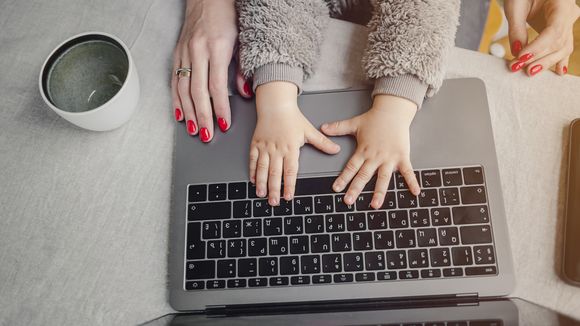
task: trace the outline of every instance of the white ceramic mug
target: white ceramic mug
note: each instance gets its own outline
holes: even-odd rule
[[[82,128],[95,131],[105,131],[114,129],[119,127],[128,121],[137,107],[140,91],[138,74],[129,50],[125,44],[118,38],[112,35],[100,32],[89,32],[76,35],[66,40],[54,49],[43,64],[39,78],[39,86],[41,95],[46,104],[59,115],[70,122]]]

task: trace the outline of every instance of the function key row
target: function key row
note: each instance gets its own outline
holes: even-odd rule
[[[467,185],[484,185],[484,179],[483,169],[480,167],[470,167],[468,168],[434,169],[428,170],[415,171],[415,176],[423,188],[443,187],[447,187]],[[250,198],[257,198],[256,193],[255,185],[249,182],[234,182],[230,183],[219,183],[190,185],[188,189],[188,201],[191,202],[234,200]],[[337,176],[328,176],[326,177],[299,178],[296,183],[295,194],[297,196],[325,194],[333,194],[332,186]],[[389,190],[399,190],[408,189],[407,185],[402,175],[395,171],[388,187]],[[363,191],[373,191],[376,180],[376,175],[365,187]]]

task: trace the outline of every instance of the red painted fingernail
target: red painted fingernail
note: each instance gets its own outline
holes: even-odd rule
[[[533,76],[539,72],[543,69],[542,65],[536,65],[532,67],[530,71],[530,75]]]
[[[526,53],[519,57],[518,61],[525,62],[532,58],[533,56],[533,54],[531,53]]]
[[[180,109],[178,108],[176,108],[175,111],[175,117],[176,121],[181,121],[182,117],[182,113]]]
[[[522,43],[518,40],[517,40],[513,42],[512,47],[513,54],[514,56],[518,56],[519,53],[522,49]]]
[[[525,63],[520,61],[518,61],[513,64],[512,63],[511,70],[513,72],[515,72],[519,70],[523,67]]]
[[[218,121],[218,123],[219,127],[222,132],[226,132],[228,129],[228,124],[226,120],[220,117],[217,121]]]
[[[567,74],[568,70],[567,66],[563,66],[563,68],[562,69],[564,74]]]
[[[206,127],[200,129],[200,137],[203,143],[204,142],[209,142],[210,136],[209,131]]]
[[[194,122],[192,120],[188,120],[187,123],[187,130],[190,135],[192,135],[194,134],[196,130],[196,126]]]
[[[252,96],[253,94],[252,90],[248,82],[246,82],[243,87],[244,91],[248,96]]]

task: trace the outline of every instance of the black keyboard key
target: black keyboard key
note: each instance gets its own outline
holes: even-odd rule
[[[473,204],[479,204],[486,203],[486,199],[485,188],[482,186],[471,186],[469,187],[461,187],[460,192],[461,190],[461,195],[462,203],[466,205]]]
[[[187,259],[201,259],[205,258],[205,242],[201,241],[201,223],[188,223],[187,228]]]
[[[441,277],[441,270],[439,269],[423,269],[425,270],[421,270],[421,277],[424,278],[437,278]]]
[[[382,210],[386,209],[390,210],[391,209],[395,209],[397,206],[396,201],[397,203],[396,193],[393,191],[388,191],[386,195],[383,203],[381,207]]]
[[[318,177],[306,178],[298,179],[296,183],[295,194],[297,196],[311,195],[326,194],[330,194],[334,193],[332,186],[336,177],[334,175],[329,177]]]
[[[275,216],[279,216],[292,215],[293,209],[293,205],[292,201],[287,201],[283,199],[281,199],[279,205],[279,206],[274,207],[274,214]]]
[[[282,235],[283,227],[283,225],[282,218],[265,218],[263,221],[264,235],[268,236],[273,235]]]
[[[466,267],[465,270],[465,275],[469,276],[480,275],[496,275],[497,273],[497,268],[494,266],[485,266],[487,267],[481,266],[483,267]]]
[[[397,273],[395,272],[377,272],[377,279],[381,281],[390,280],[397,280]]]
[[[207,199],[207,186],[204,184],[200,185],[189,185],[188,188],[188,201],[191,202],[199,202],[206,201]]]
[[[228,199],[233,200],[240,199],[244,199],[246,198],[246,194],[247,186],[245,182],[238,182],[236,183],[232,183],[228,184]]]
[[[409,248],[416,247],[416,243],[415,230],[411,229],[407,230],[401,230],[395,231],[395,235],[397,248]]]
[[[310,244],[312,253],[321,253],[330,252],[330,235],[326,234],[317,234],[315,235],[311,235],[310,238]]]
[[[246,239],[236,239],[232,240],[228,240],[227,242],[228,250],[227,248],[228,256],[229,257],[242,257],[246,256]]]
[[[210,280],[206,282],[207,289],[221,289],[225,288],[225,280]]]
[[[429,250],[430,261],[432,267],[437,267],[450,266],[451,261],[450,260],[450,256],[449,249],[447,248],[434,248]]]
[[[355,276],[355,280],[358,282],[364,282],[375,281],[375,274],[373,273],[364,272],[362,273],[356,273]]]
[[[324,232],[324,217],[321,215],[310,215],[305,217],[305,229],[306,233],[320,233]]]
[[[460,228],[461,240],[462,244],[470,244],[491,243],[492,241],[491,228],[487,225],[478,225],[474,226],[465,226]]]
[[[379,270],[383,270],[386,268],[384,252],[380,251],[375,251],[377,252],[366,252],[364,257],[366,270],[370,271]]]
[[[419,206],[424,207],[430,207],[437,206],[439,205],[438,194],[436,189],[422,189],[418,197],[419,201]]]
[[[465,182],[466,185],[479,184],[483,184],[484,180],[483,171],[481,167],[475,167],[471,168],[463,168],[463,175]]]
[[[186,290],[198,290],[205,289],[205,282],[203,281],[189,281],[191,282],[186,282]]]
[[[397,194],[397,204],[399,208],[413,208],[418,206],[418,203],[417,196],[413,195],[410,191],[404,190],[406,191],[398,191]]]
[[[461,171],[458,167],[453,169],[444,169],[442,172],[443,186],[447,187],[452,186],[458,186],[463,184]]]
[[[253,206],[252,208],[254,217],[267,217],[272,215],[272,207],[268,204],[268,200],[266,199],[256,199],[254,200],[253,201]]]
[[[320,256],[318,255],[306,255],[300,257],[301,262],[300,260],[301,270],[302,274],[311,274],[320,273]]]
[[[399,277],[401,280],[410,279],[415,279],[419,278],[419,271],[415,270],[408,270],[406,271],[399,271]]]
[[[489,246],[477,246],[473,247],[473,251],[475,264],[479,265],[486,264],[495,264],[495,259],[494,250],[492,246],[488,245]]]
[[[307,236],[294,236],[290,237],[290,253],[293,254],[304,254],[309,253],[309,237]]]
[[[227,187],[225,183],[221,183],[219,184],[210,184],[208,188],[208,200],[213,201],[217,201],[226,200]]]
[[[292,276],[290,280],[292,285],[306,285],[310,284],[310,276]]]
[[[190,280],[211,279],[215,277],[215,261],[211,260],[204,260],[202,261],[190,261],[186,263],[186,279]]]
[[[441,180],[441,174],[439,170],[423,170],[425,171],[421,171],[421,177],[422,187],[425,188],[436,187],[440,187],[442,183]]]
[[[248,240],[248,255],[251,256],[263,256],[267,255],[267,238],[252,238]]]
[[[458,225],[465,224],[470,224],[489,223],[489,214],[488,209],[486,205],[480,205],[478,206],[465,206],[455,207],[452,209],[453,215],[453,222]]]
[[[258,197],[256,193],[256,185],[250,182],[248,182],[248,188],[247,186],[248,192],[247,191],[248,198],[254,199]]]
[[[351,234],[349,233],[338,233],[332,235],[332,251],[335,252],[349,251],[352,249]]]
[[[207,258],[225,258],[226,254],[226,241],[224,240],[216,240],[212,241],[208,241],[207,244]]]
[[[288,238],[286,237],[270,237],[269,239],[268,237],[269,251],[269,255],[283,255],[288,254]]]
[[[344,232],[346,229],[345,217],[344,214],[329,214],[325,216],[326,232]]]
[[[423,227],[430,226],[429,213],[430,212],[426,209],[413,209],[415,210],[410,210],[409,214],[411,227]]]
[[[299,215],[303,215],[312,214],[314,213],[313,206],[313,201],[312,197],[297,197],[293,199],[294,203],[294,214]]]
[[[248,282],[249,287],[266,287],[267,285],[268,279],[266,278],[250,278]]]
[[[411,268],[422,268],[427,267],[429,266],[429,262],[428,251],[425,249],[417,249],[413,250],[409,250],[408,252],[408,256],[409,266]]]
[[[353,246],[354,250],[372,250],[373,248],[373,236],[371,232],[355,232],[357,233],[353,233]]]
[[[406,251],[402,250],[393,250],[391,251],[386,251],[386,256],[387,260],[386,261],[388,269],[400,269],[407,268],[407,260]]]
[[[441,207],[443,208],[435,208],[431,209],[431,216],[432,224],[435,226],[450,225],[451,223],[451,216],[450,209],[446,207]]]
[[[241,221],[239,220],[231,220],[227,221],[223,221],[223,237],[226,238],[232,238],[241,237]]]
[[[458,205],[459,203],[459,192],[458,188],[440,188],[439,191],[440,200],[440,204],[445,206],[454,205]]]
[[[285,286],[289,284],[289,278],[287,277],[271,277],[269,280],[270,287],[271,286]]]
[[[346,253],[348,254],[344,254],[344,270],[347,272],[358,271],[362,271],[364,268],[363,256],[362,253]]]
[[[346,283],[353,282],[354,278],[353,279],[353,274],[348,273],[345,273],[341,274],[334,274],[333,278],[335,283]]]
[[[243,236],[246,237],[257,237],[262,235],[262,219],[246,219],[244,220],[243,221]]]
[[[354,231],[365,230],[366,228],[366,221],[365,213],[348,213],[346,214],[347,224],[347,230],[350,231]]]
[[[459,245],[459,236],[458,231],[456,227],[443,227],[438,229],[439,237],[439,241],[440,245],[445,246],[452,246]]]
[[[388,230],[390,231],[375,231],[374,234],[374,245],[375,249],[392,249],[395,247],[394,240],[394,235],[393,231]]]
[[[342,256],[339,254],[325,254],[327,255],[322,255],[322,269],[323,273],[331,273],[342,272]]]
[[[238,259],[238,276],[241,277],[249,277],[256,276],[257,274],[257,259],[255,258],[241,258],[243,259]]]
[[[315,284],[331,283],[332,279],[331,275],[315,275],[313,276],[312,277],[312,283]]]
[[[234,201],[233,204],[233,217],[236,218],[247,218],[252,217],[251,211],[252,207],[252,203],[251,200],[243,200],[241,201]]]
[[[371,230],[381,230],[386,229],[388,228],[387,223],[387,216],[386,212],[382,211],[377,211],[373,212],[368,212],[367,215],[368,229]]]
[[[344,195],[335,195],[334,197],[335,211],[338,212],[347,212],[354,211],[354,205],[346,205],[343,201]]]
[[[395,211],[390,211],[388,214],[389,224],[390,228],[406,228],[409,226],[408,217],[408,212],[405,210],[399,210]]]
[[[318,196],[314,197],[314,201],[315,211],[317,214],[324,213],[329,213],[333,212],[334,208],[333,203],[333,198],[330,194],[326,196]]]
[[[231,202],[210,202],[208,203],[201,203],[189,204],[188,213],[188,221],[201,220],[224,219],[229,219],[231,216]]]
[[[417,232],[417,243],[419,247],[428,247],[437,246],[438,243],[437,238],[437,230],[434,228],[425,228],[423,229],[418,229]]]
[[[268,257],[264,258],[259,258],[259,275],[262,276],[273,276],[278,274],[278,259],[275,257]]]
[[[372,199],[373,193],[367,192],[369,193],[360,193],[355,202],[357,212],[358,211],[364,211],[375,210],[370,205]]]
[[[297,234],[301,234],[304,232],[303,223],[303,217],[301,216],[293,216],[291,217],[285,217],[284,220],[284,234],[289,235]]]
[[[227,280],[227,287],[230,288],[245,288],[247,283],[248,282],[244,279],[229,279],[231,280]]]
[[[452,254],[453,264],[457,266],[469,265],[473,264],[472,253],[471,248],[469,247],[456,247],[451,249]]]
[[[446,277],[454,277],[463,276],[463,269],[461,268],[445,268],[447,269],[443,269],[443,276]]]
[[[300,274],[299,260],[299,256],[286,256],[280,258],[280,274],[283,275],[293,275]]]
[[[396,188],[399,189],[408,189],[408,187],[403,175],[398,172],[394,173],[395,179]],[[414,172],[417,182],[421,183],[420,175],[418,171],[414,171]]]
[[[217,277],[220,278],[232,278],[236,277],[236,260],[234,259],[228,259],[226,260],[218,260],[217,263]]]
[[[203,239],[217,239],[221,237],[221,222],[217,221],[211,221],[209,222],[204,222],[203,225],[202,229]]]

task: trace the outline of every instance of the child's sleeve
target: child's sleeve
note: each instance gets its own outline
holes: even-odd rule
[[[425,96],[431,96],[436,93],[442,83],[444,75],[445,62],[449,52],[453,45],[459,17],[459,0],[377,0],[374,13],[369,25],[369,32],[367,48],[363,58],[363,63],[367,76],[375,81],[373,96],[377,94],[388,94],[406,98],[415,102],[420,109]]]
[[[262,84],[272,81],[287,81],[296,84],[301,93],[303,81],[313,73],[313,66],[318,58],[324,30],[329,20],[327,7],[323,1],[319,0],[237,0],[236,5],[239,18],[239,56],[241,71],[246,78],[253,77],[253,91]]]

